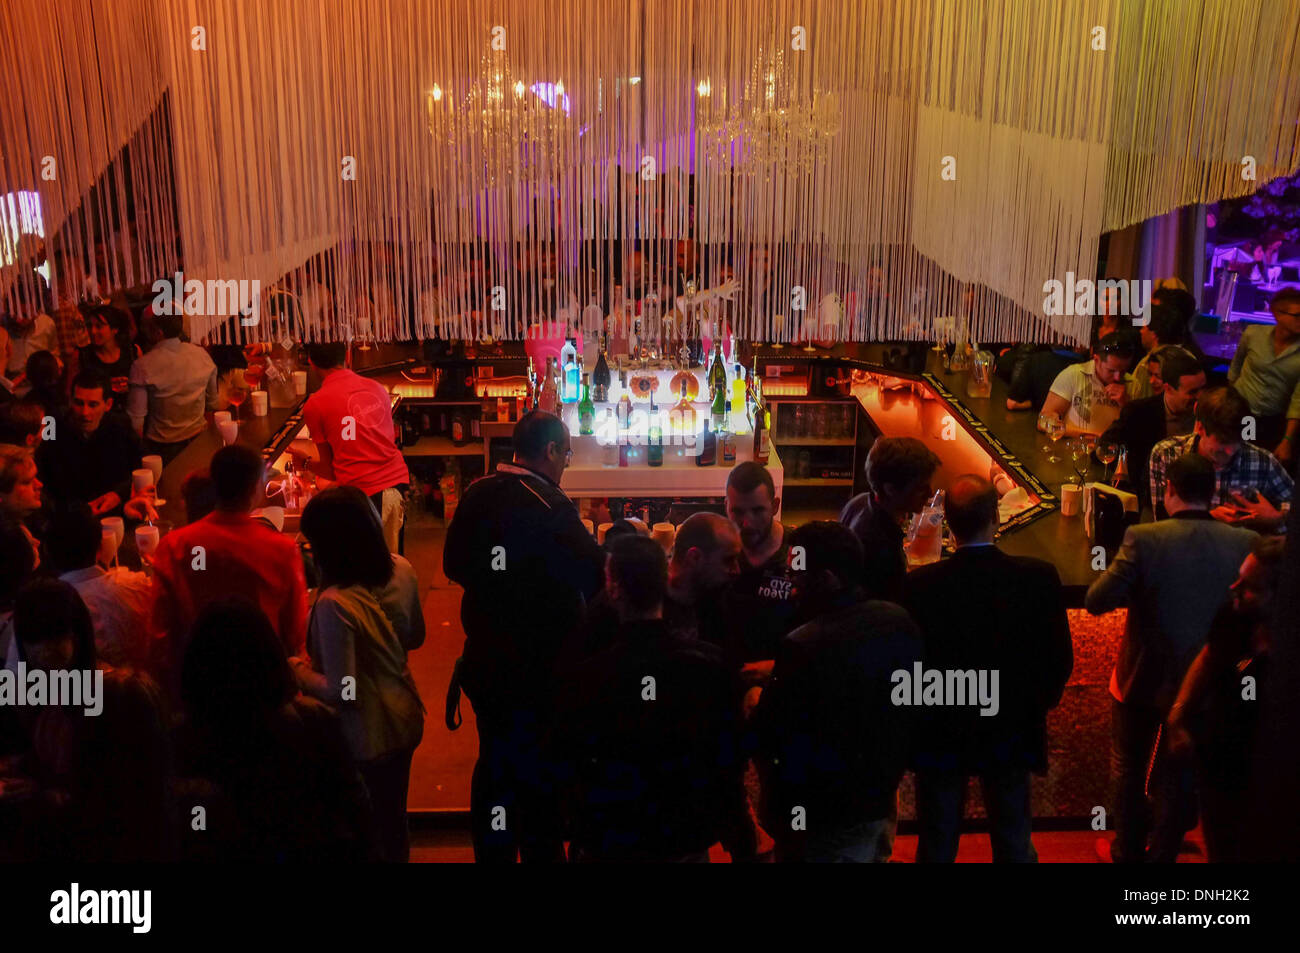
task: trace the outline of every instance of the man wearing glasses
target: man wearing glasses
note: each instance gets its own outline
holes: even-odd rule
[[[1276,322],[1274,328],[1261,324],[1248,326],[1242,335],[1227,378],[1247,402],[1257,422],[1256,443],[1271,449],[1275,457],[1289,469],[1293,469],[1296,441],[1300,439],[1300,288],[1281,289],[1273,297],[1270,307]]]
[[[1042,408],[1042,416],[1064,418],[1068,434],[1084,433],[1101,434],[1117,419],[1128,398],[1125,380],[1134,356],[1131,346],[1119,333],[1111,333],[1100,339],[1096,346],[1091,360],[1067,367],[1058,375]]]
[[[549,739],[554,721],[557,659],[566,636],[581,623],[586,604],[604,585],[605,552],[582,524],[577,508],[558,485],[572,457],[570,434],[559,417],[536,410],[520,419],[513,431],[514,459],[468,488],[449,527],[444,548],[444,573],[465,589],[460,612],[466,640],[458,671],[459,683],[474,705],[480,749],[471,785],[471,822],[476,862],[513,862],[517,852],[525,862],[564,860],[555,763]]]

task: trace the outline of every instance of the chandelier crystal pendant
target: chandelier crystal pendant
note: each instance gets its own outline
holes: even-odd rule
[[[504,51],[489,51],[483,55],[477,77],[460,96],[434,85],[426,97],[429,130],[436,143],[450,151],[454,168],[477,171],[488,188],[520,181],[535,181],[553,176],[560,166],[561,146],[568,137],[570,100],[561,81],[528,83],[511,66]]]
[[[778,48],[770,53],[761,50],[751,65],[740,99],[731,109],[725,100],[725,90],[710,115],[701,107],[700,137],[714,155],[733,154],[736,169],[750,175],[764,173],[777,166],[799,173],[811,172],[826,160],[831,142],[841,129],[840,98],[810,82],[800,83],[789,67],[784,50]],[[697,84],[697,94],[703,102],[714,95],[713,82],[704,80]]]

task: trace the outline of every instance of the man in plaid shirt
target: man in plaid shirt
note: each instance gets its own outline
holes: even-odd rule
[[[1244,398],[1231,386],[1204,390],[1196,405],[1196,423],[1192,434],[1170,437],[1155,445],[1151,453],[1149,468],[1152,506],[1157,519],[1165,517],[1164,502],[1167,466],[1174,460],[1188,453],[1196,453],[1212,462],[1215,468],[1216,487],[1211,503],[1213,516],[1225,522],[1243,525],[1262,532],[1279,532],[1283,530],[1293,491],[1293,480],[1282,465],[1271,453],[1241,438],[1250,409]]]

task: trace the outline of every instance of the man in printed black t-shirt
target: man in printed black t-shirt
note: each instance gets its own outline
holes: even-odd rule
[[[765,468],[749,460],[736,466],[729,475],[726,487],[727,515],[739,530],[743,549],[740,558],[740,574],[729,591],[728,610],[733,628],[733,648],[742,663],[767,663],[750,667],[759,676],[769,672],[780,640],[794,627],[794,604],[791,598],[792,584],[788,572],[788,543],[783,525],[775,518],[780,503],[771,476]]]

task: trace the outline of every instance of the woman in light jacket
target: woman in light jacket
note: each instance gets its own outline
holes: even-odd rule
[[[311,660],[297,659],[293,667],[304,692],[339,709],[346,739],[371,796],[381,860],[404,863],[409,857],[406,804],[412,758],[423,732],[424,709],[407,663],[407,652],[424,644],[425,628],[416,573],[403,557],[388,552],[377,513],[366,495],[354,487],[338,486],[314,496],[302,513],[301,530],[308,540],[321,576],[321,588],[311,613],[307,645]]]

